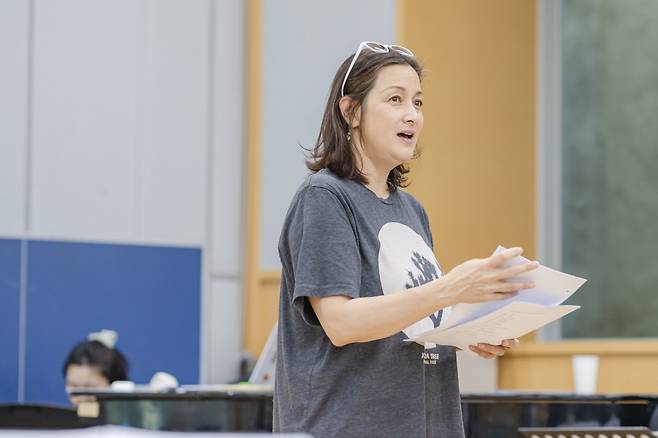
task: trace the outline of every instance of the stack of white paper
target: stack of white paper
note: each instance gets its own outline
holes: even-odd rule
[[[560,305],[584,284],[587,280],[545,267],[541,267],[508,281],[534,281],[535,288],[520,291],[516,296],[502,300],[475,304],[458,304],[449,309],[444,309],[444,315],[438,327],[408,339],[423,344],[452,345],[468,351],[468,346],[480,343],[499,345],[503,340],[516,338],[535,330],[574,311],[581,306]],[[506,267],[527,262],[521,255],[502,265]],[[506,249],[499,246],[494,253],[497,253]]]

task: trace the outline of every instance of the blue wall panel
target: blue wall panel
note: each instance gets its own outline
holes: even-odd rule
[[[107,328],[115,329],[119,334],[118,348],[125,354],[130,364],[129,378],[138,383],[147,383],[155,371],[166,371],[176,376],[182,384],[198,383],[199,375],[201,250],[191,248],[98,244],[62,242],[30,241],[29,245],[27,314],[26,369],[26,401],[66,403],[62,365],[68,352],[75,343],[84,339],[89,332]]]
[[[14,402],[18,400],[18,368],[19,336],[19,302],[20,280],[20,254],[21,244],[20,240],[0,239],[0,402]]]

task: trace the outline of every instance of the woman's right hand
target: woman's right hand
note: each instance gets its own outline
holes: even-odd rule
[[[534,288],[534,283],[530,281],[505,281],[511,278],[519,276],[540,266],[538,262],[529,262],[505,268],[501,266],[506,262],[522,254],[523,250],[517,247],[508,249],[484,259],[475,259],[469,260],[457,266],[440,279],[443,284],[442,288],[449,299],[457,303],[476,303],[504,299],[516,295],[519,290]]]

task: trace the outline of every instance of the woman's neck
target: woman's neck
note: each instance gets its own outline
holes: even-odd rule
[[[372,159],[363,147],[361,141],[358,130],[355,132],[354,141],[357,146],[356,159],[357,165],[360,171],[365,177],[367,181],[366,187],[370,190],[375,193],[378,198],[387,199],[390,193],[387,181],[391,169],[387,166]]]
[[[375,180],[371,175],[365,174],[368,181],[366,185],[367,188],[376,194],[377,198],[386,199],[390,194],[386,178],[382,181],[379,179]]]
[[[390,195],[389,187],[387,182],[390,169],[386,168],[379,168],[366,157],[361,160],[361,172],[365,177],[367,181],[366,187],[373,192],[380,198],[385,199]]]

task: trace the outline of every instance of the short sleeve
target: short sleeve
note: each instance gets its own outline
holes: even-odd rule
[[[302,195],[297,206],[297,211],[289,225],[288,241],[294,278],[294,289],[292,295],[293,304],[308,324],[319,326],[319,322],[307,298],[342,295],[354,298],[359,296],[361,277],[361,260],[357,238],[346,202],[340,199],[336,193],[324,187],[309,186]]]
[[[429,239],[429,245],[430,249],[434,250],[434,245],[433,238],[429,221],[429,219],[425,210],[422,206],[423,205],[418,204],[418,206],[421,212],[421,216],[423,225],[426,231],[427,235]]]

